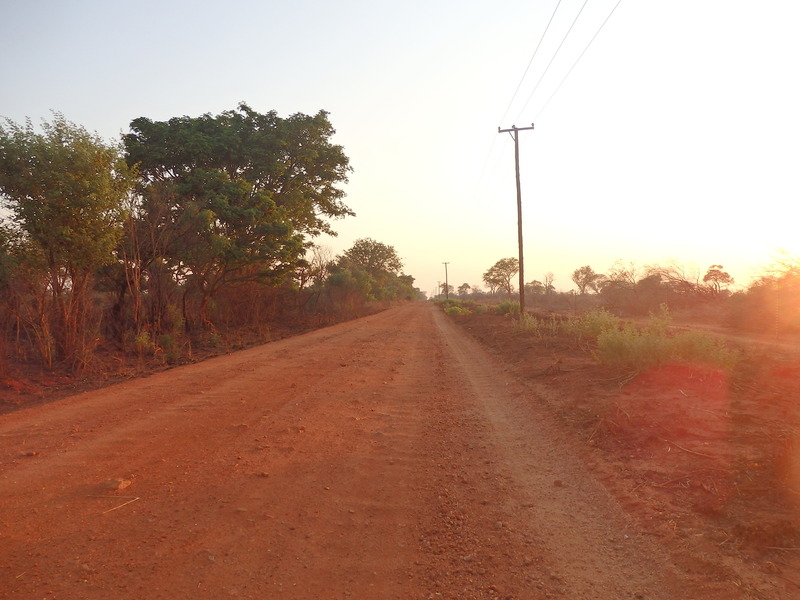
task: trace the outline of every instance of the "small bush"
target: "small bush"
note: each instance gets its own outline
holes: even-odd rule
[[[453,298],[448,299],[440,298],[433,301],[444,310],[451,307],[457,306],[461,306],[463,304],[459,299]]]
[[[518,301],[502,301],[494,307],[494,312],[499,315],[508,315],[512,317],[517,317],[520,313],[520,306]]]
[[[592,310],[575,317],[570,317],[566,322],[564,327],[567,332],[577,337],[581,341],[595,341],[602,332],[619,329],[620,323],[620,319],[605,309],[600,309]]]
[[[695,364],[711,364],[727,370],[733,369],[741,358],[741,353],[735,349],[728,347],[720,340],[708,334],[696,331],[687,331],[673,337],[674,354],[684,362]]]
[[[542,340],[555,338],[562,330],[562,326],[561,322],[552,316],[548,318],[540,318],[529,314],[525,314],[515,321],[515,329],[520,332],[533,335]]]
[[[160,347],[164,354],[164,358],[167,364],[175,364],[179,362],[181,358],[181,350],[179,341],[177,335],[168,334],[160,335],[159,342]]]
[[[634,324],[629,324],[621,328],[604,330],[597,337],[597,347],[594,356],[603,364],[616,369],[625,370],[638,370],[667,362],[670,357],[668,340],[665,336],[637,328]]]
[[[143,356],[152,352],[155,348],[155,346],[148,331],[141,331],[134,339],[134,345],[139,355]]]
[[[595,356],[601,363],[616,369],[628,371],[638,371],[673,362],[715,366],[725,369],[732,369],[740,358],[738,353],[710,335],[695,331],[684,332],[673,335],[668,334],[661,321],[655,321],[642,329],[630,323],[621,329],[607,330],[598,335]]]
[[[454,315],[458,316],[470,314],[470,310],[468,308],[461,306],[455,305],[453,306],[449,306],[444,308],[444,312],[449,315]]]

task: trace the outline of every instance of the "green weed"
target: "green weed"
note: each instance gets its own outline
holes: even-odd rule
[[[562,329],[562,325],[555,317],[543,318],[528,314],[522,316],[514,321],[515,330],[522,333],[533,335],[541,340],[551,340],[558,336]]]
[[[597,338],[597,345],[594,355],[603,364],[615,369],[627,371],[638,371],[670,363],[682,363],[713,366],[729,370],[735,366],[740,357],[738,352],[728,347],[721,341],[705,333],[694,331],[680,332],[672,335],[665,329],[663,321],[656,319],[643,328],[630,323],[621,328],[603,331]]]
[[[578,338],[579,342],[589,341],[594,342],[600,334],[606,331],[618,329],[620,325],[620,319],[605,309],[601,308],[586,312],[580,315],[571,317],[566,320],[564,324],[564,331]]]
[[[499,315],[508,315],[512,317],[517,317],[520,313],[520,306],[518,301],[502,301],[494,307],[494,312]]]

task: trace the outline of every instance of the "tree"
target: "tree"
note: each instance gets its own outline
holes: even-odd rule
[[[74,367],[85,366],[95,338],[88,330],[89,322],[91,279],[96,270],[114,260],[113,252],[123,233],[124,212],[122,202],[132,188],[134,170],[128,168],[118,147],[105,143],[101,138],[55,113],[52,122],[42,122],[42,133],[37,133],[29,119],[23,126],[8,120],[0,128],[0,193],[11,212],[10,222],[22,233],[29,253],[36,255],[46,276],[42,293],[49,292],[53,303],[50,316],[57,356],[70,361]]]
[[[315,244],[306,249],[305,259],[296,271],[295,277],[301,290],[311,283],[316,287],[320,287],[330,275],[331,266],[334,261],[332,252],[330,248],[326,246],[320,246]]]
[[[658,275],[664,286],[665,286],[676,295],[689,296],[695,296],[700,288],[699,281],[699,273],[695,270],[689,273],[683,265],[673,263],[665,267],[654,265],[646,267],[646,276]]]
[[[224,181],[245,183],[251,194],[266,194],[284,213],[296,231],[306,234],[334,233],[325,219],[355,215],[342,201],[345,192],[336,186],[346,182],[351,169],[342,147],[331,143],[330,139],[335,133],[325,110],[313,116],[298,113],[284,119],[277,116],[275,110],[261,115],[242,102],[236,110],[226,111],[216,116],[205,114],[200,117],[177,117],[165,122],[154,122],[142,116],[131,122],[132,133],[123,136],[129,162],[139,164],[145,182],[180,180],[182,176],[212,172],[222,175]]]
[[[635,308],[637,287],[636,286],[638,280],[639,270],[633,262],[626,264],[621,260],[617,260],[609,269],[606,276],[602,281],[600,287],[600,293],[608,305],[618,308],[630,309],[631,307]]]
[[[0,292],[6,290],[10,284],[15,268],[17,260],[16,252],[14,246],[14,231],[0,222]]]
[[[510,296],[514,290],[512,282],[513,278],[519,271],[519,261],[515,258],[505,258],[498,261],[489,269],[483,275],[483,280],[489,287],[493,295],[497,289],[504,289]]]
[[[337,186],[347,181],[349,162],[341,147],[329,141],[334,132],[324,110],[313,116],[297,114],[283,120],[273,111],[261,115],[244,104],[215,116],[206,114],[196,118],[178,117],[160,123],[141,117],[131,123],[132,133],[123,136],[129,164],[139,166],[143,184],[141,190],[144,238],[154,240],[142,260],[163,275],[165,271],[182,283],[184,319],[190,324],[189,296],[199,297],[197,313],[203,323],[208,323],[208,301],[224,287],[252,280],[276,285],[295,272],[305,254],[305,237],[334,232],[326,220],[355,214],[341,202],[345,193]]]
[[[458,294],[459,296],[463,298],[467,297],[472,289],[472,287],[467,283],[463,283],[457,288]]]
[[[373,274],[384,272],[396,275],[401,271],[403,266],[402,261],[393,246],[391,246],[378,242],[370,238],[362,238],[355,241],[352,247],[345,252],[343,257]]]
[[[587,290],[588,289],[597,292],[599,288],[599,282],[603,280],[603,275],[595,273],[593,269],[587,265],[579,268],[574,271],[571,278],[577,287],[580,295],[585,295]]]
[[[707,284],[714,296],[718,296],[722,293],[723,286],[727,286],[733,284],[734,280],[727,272],[723,271],[723,265],[711,265],[703,278],[703,282]]]
[[[545,294],[548,295],[552,294],[555,290],[553,284],[555,276],[552,272],[547,272],[544,277],[544,286]]]
[[[444,283],[440,283],[440,293],[448,296],[454,292],[454,286],[449,284]]]
[[[539,280],[533,280],[525,284],[525,288],[526,294],[537,295],[543,295],[545,292],[545,287]]]
[[[369,238],[357,239],[351,248],[338,257],[328,282],[341,290],[348,290],[351,304],[355,294],[360,294],[365,301],[384,301],[404,299],[411,300],[417,298],[419,293],[413,286],[413,277],[401,274],[402,262],[394,247],[376,241]]]
[[[639,270],[633,262],[626,264],[621,260],[617,260],[608,271],[605,283],[614,284],[624,287],[633,288],[636,284],[638,278]]]

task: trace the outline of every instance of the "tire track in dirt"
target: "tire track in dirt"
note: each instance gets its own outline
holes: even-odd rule
[[[435,318],[451,355],[450,361],[458,371],[468,393],[461,399],[478,414],[488,430],[485,435],[497,459],[498,487],[502,489],[504,523],[518,543],[529,548],[523,563],[537,562],[540,573],[536,585],[545,590],[545,597],[562,597],[574,599],[629,598],[683,598],[687,590],[674,587],[679,575],[665,553],[651,540],[643,536],[606,490],[587,470],[576,444],[530,396],[474,341],[466,336],[445,317],[437,312]]]

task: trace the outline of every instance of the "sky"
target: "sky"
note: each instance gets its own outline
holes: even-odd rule
[[[574,289],[570,274],[584,264],[603,274],[617,261],[637,267],[676,264],[702,276],[711,264],[721,264],[743,287],[782,252],[800,256],[800,35],[800,0],[404,0],[184,1],[144,0],[134,4],[92,0],[0,0],[0,115],[16,122],[50,120],[54,111],[111,141],[128,131],[131,120],[141,116],[156,120],[228,111],[244,101],[258,112],[277,111],[280,116],[326,110],[354,170],[344,188],[355,216],[332,223],[339,235],[315,240],[337,255],[365,236],[394,247],[420,289],[431,294],[447,275],[450,285],[481,284],[482,274],[501,258],[518,256],[514,142],[500,127],[535,127],[519,133],[525,281],[540,280],[552,272],[556,290]]]

